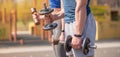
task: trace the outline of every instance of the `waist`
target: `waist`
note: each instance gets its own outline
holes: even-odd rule
[[[65,25],[66,24],[74,23],[75,22],[75,18],[64,18]],[[91,13],[91,12],[87,15],[87,20],[88,18],[88,17]]]
[[[65,21],[65,25],[66,24],[74,23],[76,21],[74,20],[68,20],[70,21]]]

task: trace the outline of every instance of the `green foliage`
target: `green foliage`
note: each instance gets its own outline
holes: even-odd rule
[[[107,18],[105,16],[107,15],[108,17],[109,13],[109,8],[106,6],[91,6],[92,13],[93,13],[97,20],[102,21],[103,21]]]
[[[1,12],[3,8],[6,8],[6,13],[7,17],[6,15],[7,19],[9,19],[10,13],[12,10],[16,9],[17,11],[17,24],[21,24],[19,26],[21,25],[21,28],[23,26],[27,26],[29,22],[33,21],[32,18],[31,9],[33,6],[33,0],[0,0],[0,10]],[[43,6],[43,4],[45,0],[36,0],[36,8],[39,13],[40,8],[41,10]],[[0,12],[0,18],[2,17]],[[1,19],[0,20],[1,22]]]
[[[0,25],[3,25],[1,26],[0,27],[0,40],[4,40],[9,38],[9,33],[10,35],[9,30],[9,24],[5,23],[7,24],[0,23]]]
[[[0,28],[0,35],[1,37],[6,35],[6,28],[2,27],[4,28]]]
[[[3,9],[6,9],[6,18],[8,18],[12,9],[14,8],[14,5],[13,0],[0,0],[0,19],[2,19],[2,13]]]

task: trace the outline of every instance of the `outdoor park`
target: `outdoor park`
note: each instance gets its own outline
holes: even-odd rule
[[[51,39],[51,31],[46,31],[41,28],[46,24],[44,24],[44,20],[38,20],[40,21],[40,25],[35,25],[32,15],[31,8],[36,8],[37,12],[44,8],[43,4],[46,3],[46,6],[49,7],[49,0],[0,0],[0,57],[55,57],[54,55],[52,46],[50,42],[49,42]],[[90,6],[93,14],[96,21],[96,29],[97,27],[96,35],[96,39],[95,44],[97,45],[97,49],[95,49],[95,57],[120,57],[120,0],[91,0]]]

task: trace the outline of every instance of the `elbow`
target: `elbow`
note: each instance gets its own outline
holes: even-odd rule
[[[82,6],[82,5],[78,7],[76,7],[75,11],[76,13],[81,11],[82,10],[86,10],[86,6]]]

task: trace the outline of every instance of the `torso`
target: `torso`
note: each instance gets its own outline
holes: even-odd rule
[[[50,4],[50,8],[54,9],[54,12],[53,13],[59,12],[60,10],[60,6],[61,8],[60,4],[61,4],[60,0],[49,0]]]
[[[75,19],[75,10],[76,4],[75,0],[69,0],[71,1],[65,0],[63,0],[64,8],[64,19],[66,23],[71,22],[73,22]],[[90,0],[88,0],[88,3],[86,7],[87,11],[87,17],[88,15],[91,11],[89,6]]]
[[[49,0],[50,4],[50,8],[60,8],[61,7],[60,3],[61,4],[60,0]]]

